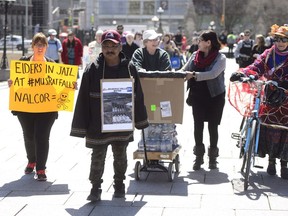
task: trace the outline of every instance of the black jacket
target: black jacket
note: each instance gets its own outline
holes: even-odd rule
[[[113,71],[105,70],[103,73],[104,59],[103,54],[100,54],[96,62],[92,63],[87,66],[83,75],[81,84],[77,100],[73,119],[72,123],[71,136],[82,137],[86,137],[86,145],[89,149],[96,145],[107,144],[122,142],[129,142],[133,141],[133,131],[129,132],[119,132],[101,133],[101,104],[100,81],[103,77],[104,74],[105,79],[130,78],[128,68],[129,67],[131,75],[134,79],[134,115],[135,127],[138,129],[142,129],[148,127],[148,124],[146,108],[144,104],[144,98],[141,85],[138,74],[135,67],[131,64],[129,62],[121,52],[119,56],[121,60],[120,64],[117,70]]]
[[[163,71],[172,70],[171,66],[169,54],[164,50],[159,48],[157,48],[155,53],[154,55],[150,55],[146,48],[138,48],[134,53],[131,60],[139,72],[145,69],[147,71]]]

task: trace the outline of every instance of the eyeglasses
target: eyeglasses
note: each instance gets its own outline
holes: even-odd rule
[[[40,43],[38,43],[34,45],[35,47],[39,48],[43,48],[47,45]]]
[[[148,41],[154,42],[158,42],[159,40],[159,38],[154,38],[156,39],[149,39]]]
[[[275,37],[274,40],[274,42],[281,42],[285,43],[288,42],[288,38],[282,37]]]
[[[112,45],[110,46],[106,45],[102,45],[102,49],[116,49],[121,45],[117,44],[116,45]]]
[[[244,36],[250,36],[250,34],[244,34]]]

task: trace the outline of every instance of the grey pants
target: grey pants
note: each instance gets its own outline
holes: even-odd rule
[[[102,176],[104,171],[106,154],[108,145],[101,145],[93,147],[93,151],[91,157],[91,163],[89,179],[93,185],[97,185],[98,184],[100,188],[100,186],[103,181]],[[128,145],[128,143],[120,143],[119,142],[111,144],[113,155],[114,160],[113,164],[114,172],[114,182],[117,181],[121,181],[125,180],[125,175],[127,168],[127,154],[126,150]]]

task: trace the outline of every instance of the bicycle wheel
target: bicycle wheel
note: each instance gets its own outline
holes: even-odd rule
[[[256,120],[252,120],[251,129],[251,133],[249,138],[246,139],[249,139],[249,146],[248,151],[245,156],[246,156],[246,167],[244,175],[244,190],[247,190],[249,182],[249,179],[251,167],[252,162],[254,158],[254,150],[256,138],[256,134],[257,122]]]

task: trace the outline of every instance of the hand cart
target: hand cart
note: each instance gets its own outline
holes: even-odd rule
[[[175,170],[178,174],[180,170],[180,164],[179,151],[181,148],[180,144],[170,152],[151,152],[147,151],[146,143],[144,134],[144,130],[142,130],[143,143],[144,147],[144,151],[142,151],[136,150],[133,154],[133,159],[142,159],[143,161],[143,166],[140,161],[135,162],[134,175],[136,180],[140,180],[141,176],[141,172],[167,172],[168,176],[168,179],[170,182],[174,180],[175,172]],[[167,164],[168,162],[168,167],[164,166],[165,162]]]
[[[151,123],[161,124],[169,122],[169,124],[173,124],[182,123],[183,114],[183,110],[179,109],[180,104],[184,104],[184,79],[186,75],[186,72],[156,71],[148,71],[146,72],[139,72],[142,87],[145,98],[145,105],[150,108],[148,113],[148,118]],[[149,138],[145,139],[146,135],[150,138],[149,133],[145,134],[144,128],[142,131],[142,138],[143,144],[141,144],[141,150],[139,147],[133,154],[133,158],[143,160],[142,165],[140,160],[136,161],[134,172],[136,181],[141,179],[141,172],[166,172],[168,175],[168,181],[174,181],[175,172],[179,172],[180,166],[179,152],[181,148],[177,141],[170,142],[169,151],[164,144],[164,149],[162,149],[163,146],[161,142],[160,148],[156,148],[152,150],[147,147],[151,145]],[[160,105],[163,102],[169,102],[170,107],[173,112],[173,121],[171,116],[165,116],[161,113],[165,107]],[[171,85],[176,85],[177,82],[177,87],[171,93]],[[179,96],[183,94],[183,98]],[[164,94],[168,92],[170,94]],[[155,116],[159,116],[156,119]]]

